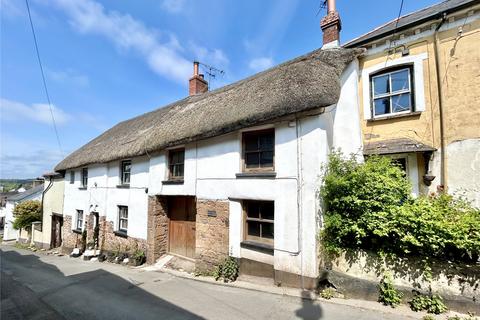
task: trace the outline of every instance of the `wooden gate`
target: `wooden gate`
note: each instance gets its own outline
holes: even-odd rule
[[[195,224],[196,216],[195,197],[181,196],[183,197],[170,197],[168,200],[168,209],[170,221],[169,230],[169,250],[171,253],[191,258],[195,258]]]

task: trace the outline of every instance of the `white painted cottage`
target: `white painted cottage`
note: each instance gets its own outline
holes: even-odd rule
[[[65,174],[63,246],[70,249],[80,245],[82,232],[86,231],[88,243],[104,251],[129,251],[140,249],[146,251],[148,263],[153,263],[166,252],[195,261],[199,270],[211,269],[228,255],[239,258],[241,272],[272,277],[280,284],[314,288],[319,271],[317,238],[321,222],[321,210],[318,196],[321,168],[332,148],[340,148],[347,153],[361,153],[361,140],[358,104],[358,56],[363,50],[338,48],[338,30],[327,30],[339,26],[339,20],[321,25],[329,37],[337,37],[323,50],[317,50],[231,85],[209,92],[207,83],[198,72],[198,63],[194,63],[194,74],[190,81],[190,97],[118,124],[68,156],[54,169]]]

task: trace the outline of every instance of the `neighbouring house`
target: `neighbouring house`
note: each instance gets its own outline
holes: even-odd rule
[[[25,242],[30,242],[30,234],[24,230],[20,230],[14,229],[12,224],[14,220],[13,211],[16,205],[22,202],[29,200],[36,200],[41,201],[43,192],[43,184],[39,184],[25,191],[11,196],[6,199],[5,212],[5,224],[4,231],[3,240],[15,240]]]
[[[41,199],[42,205],[42,220],[36,229],[32,230],[32,236],[31,243],[40,248],[47,249],[60,247],[62,243],[63,212],[64,192],[64,175],[54,172],[43,174],[45,181],[43,188],[43,199]]]
[[[7,192],[0,192],[0,229],[2,229],[3,230],[5,225],[6,209],[7,198],[17,194],[19,192],[17,191],[9,191]]]
[[[330,148],[342,148],[345,152],[361,153],[362,144],[358,108],[358,56],[363,50],[338,48],[339,20],[334,18],[323,22],[322,28],[326,34],[325,48],[317,50],[225,87],[208,92],[208,86],[195,61],[193,75],[189,83],[189,96],[182,100],[118,124],[71,154],[56,166],[55,170],[65,174],[63,218],[63,247],[68,250],[82,245],[82,233],[86,231],[88,244],[104,251],[129,251],[139,249],[146,251],[147,263],[153,263],[164,254],[169,253],[194,261],[198,270],[211,269],[229,255],[239,259],[241,273],[269,276],[278,284],[313,288],[319,272],[317,236],[321,222],[321,212],[318,195],[322,163],[326,161]]]
[[[346,48],[364,47],[368,50],[359,59],[359,88],[362,135],[365,155],[379,154],[394,158],[403,166],[413,185],[413,193],[417,195],[440,190],[464,194],[480,208],[480,107],[480,2],[472,0],[451,0],[434,5],[399,18],[345,44]]]

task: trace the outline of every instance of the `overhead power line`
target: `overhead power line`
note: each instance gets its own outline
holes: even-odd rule
[[[47,86],[44,72],[41,60],[39,51],[38,44],[34,27],[32,20],[30,9],[29,5],[28,0],[25,0],[26,5],[30,24],[34,41],[35,48],[38,61],[41,73],[44,88],[48,104],[54,130],[59,149],[62,156],[63,156],[63,152],[59,136],[55,119],[50,97]]]

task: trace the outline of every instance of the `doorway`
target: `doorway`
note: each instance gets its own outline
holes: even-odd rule
[[[195,197],[191,196],[176,196],[168,198],[168,215],[170,220],[169,225],[169,252],[178,255],[194,259],[195,255],[196,207]]]
[[[51,236],[51,248],[56,248],[61,246],[62,242],[62,236],[63,216],[61,215],[56,213],[52,213],[52,222],[51,227],[52,225]]]
[[[93,238],[94,248],[97,249],[98,249],[99,245],[99,231],[100,227],[99,222],[99,213],[97,212],[92,212],[93,218]]]

